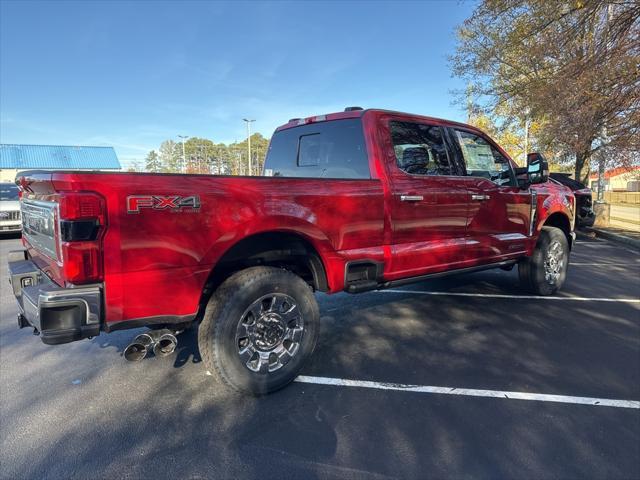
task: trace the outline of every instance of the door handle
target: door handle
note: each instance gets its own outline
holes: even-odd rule
[[[491,196],[487,195],[477,194],[472,194],[471,197],[472,200],[476,201],[480,201],[489,200]]]
[[[421,201],[424,199],[422,195],[400,195],[400,200],[404,202],[412,202]]]

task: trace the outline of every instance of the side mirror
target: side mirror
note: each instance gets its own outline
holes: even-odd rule
[[[518,187],[522,190],[526,190],[530,187],[531,183],[528,173],[528,167],[516,167],[515,172],[517,180]]]
[[[548,163],[542,154],[537,152],[527,154],[527,172],[530,183],[535,184],[544,183],[548,181],[549,175],[549,168]]]

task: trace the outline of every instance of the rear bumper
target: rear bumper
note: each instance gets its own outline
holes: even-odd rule
[[[102,289],[100,285],[94,285],[65,288],[59,286],[50,280],[31,260],[27,259],[24,250],[9,253],[9,277],[13,292],[21,311],[18,318],[19,327],[33,326],[41,335],[42,341],[46,344],[62,344],[99,335],[102,318]]]
[[[22,230],[22,223],[19,221],[3,221],[1,222],[0,223],[0,234],[3,233],[9,233],[18,232]]]

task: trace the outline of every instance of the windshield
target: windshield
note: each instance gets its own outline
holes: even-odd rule
[[[0,201],[16,201],[19,199],[18,194],[18,186],[11,184],[0,184]]]

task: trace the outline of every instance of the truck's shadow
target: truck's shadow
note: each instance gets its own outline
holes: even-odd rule
[[[620,409],[581,406],[572,408],[528,402],[475,399],[299,384],[259,399],[237,395],[212,382],[199,363],[196,328],[181,334],[175,359],[148,359],[137,365],[83,366],[87,375],[79,387],[52,386],[46,371],[59,383],[64,373],[91,359],[92,346],[70,345],[54,351],[41,348],[46,358],[32,358],[21,367],[30,369],[17,398],[2,403],[2,415],[6,422],[10,462],[4,462],[3,478],[170,478],[321,478],[444,478],[473,476],[478,478],[629,477],[634,457],[616,455],[614,450],[637,445],[637,425]],[[527,390],[546,393],[594,395],[627,391],[633,380],[638,344],[637,310],[626,304],[607,311],[582,303],[566,307],[564,302],[532,302],[521,305],[489,298],[465,299],[405,293],[372,294],[320,298],[324,310],[320,343],[303,373],[309,375],[457,387]],[[485,291],[510,291],[510,274],[480,277]],[[123,349],[137,331],[120,332],[103,345]],[[571,342],[585,340],[583,332],[594,339],[588,353]],[[418,290],[447,288],[442,282],[415,285]],[[609,442],[601,430],[615,428],[616,442]],[[597,423],[584,416],[587,408],[593,408]],[[470,281],[460,277],[454,285]],[[16,336],[18,342],[34,341]]]
[[[174,367],[177,368],[183,367],[186,363],[201,363],[201,357],[198,347],[198,343],[197,339],[198,335],[198,327],[195,326],[178,335],[178,345],[176,349]]]

